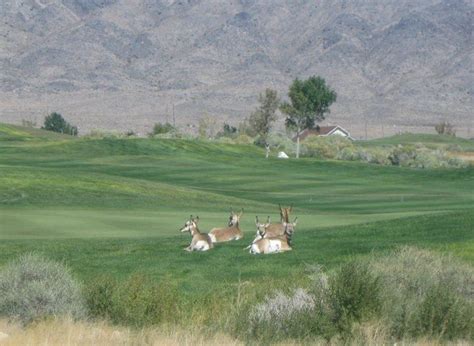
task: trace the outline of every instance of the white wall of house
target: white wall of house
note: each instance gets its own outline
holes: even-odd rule
[[[335,130],[335,131],[330,134],[331,135],[338,135],[344,137],[348,137],[348,134],[338,129]]]

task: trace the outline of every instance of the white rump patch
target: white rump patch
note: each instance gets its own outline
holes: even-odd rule
[[[206,241],[200,240],[199,242],[198,240],[194,248],[194,249],[198,251],[205,251],[209,250],[209,245]]]
[[[281,151],[279,152],[278,153],[277,157],[281,159],[288,159],[289,157],[285,152]]]
[[[281,249],[281,241],[279,240],[269,240],[268,253],[270,253],[279,252]]]

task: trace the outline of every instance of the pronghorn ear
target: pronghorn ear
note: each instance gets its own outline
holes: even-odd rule
[[[191,213],[190,218],[191,221],[193,219],[193,215]]]
[[[241,210],[238,216],[241,217],[243,214],[244,210],[242,207]]]
[[[289,212],[292,212],[293,205],[290,205]]]
[[[259,224],[259,220],[257,215],[255,220],[257,227]]]
[[[282,212],[282,209],[281,204],[278,204],[280,212]]]
[[[194,220],[196,223],[199,221],[199,216],[196,216]]]

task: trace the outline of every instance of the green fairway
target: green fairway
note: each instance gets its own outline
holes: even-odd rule
[[[474,141],[472,140],[447,135],[417,134],[406,133],[389,137],[366,141],[358,141],[357,144],[370,147],[379,146],[391,146],[401,144],[403,145],[421,143],[426,146],[433,149],[440,148],[448,148],[453,145],[459,146],[464,151],[474,151]]]
[[[275,276],[290,278],[301,274],[307,264],[319,263],[332,266],[351,256],[389,249],[401,244],[410,244],[451,252],[469,262],[474,262],[474,168],[429,170],[377,166],[360,163],[309,159],[291,160],[264,159],[264,152],[255,146],[222,144],[190,140],[166,139],[74,139],[45,132],[0,124],[0,265],[25,251],[38,251],[50,257],[65,260],[83,279],[103,273],[123,276],[138,271],[148,273],[158,278],[166,276],[179,280],[183,287],[205,289],[211,280],[236,281],[238,276],[247,279]],[[252,256],[242,249],[253,239],[255,231],[254,218],[270,216],[277,222],[279,205],[294,205],[294,216],[299,216],[294,251],[285,254],[262,257]],[[208,253],[188,253],[182,250],[190,241],[190,234],[179,234],[178,230],[192,213],[201,217],[201,231],[226,224],[230,208],[238,210],[243,207],[242,228],[247,236],[241,241],[219,245]]]

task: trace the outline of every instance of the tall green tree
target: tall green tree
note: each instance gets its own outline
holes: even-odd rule
[[[319,122],[325,119],[325,115],[330,112],[329,106],[336,101],[337,96],[336,92],[327,85],[324,79],[320,77],[313,76],[305,80],[295,79],[289,89],[288,96],[291,102],[284,102],[279,109],[286,115],[285,123],[287,128],[296,132],[297,145],[296,156],[299,159],[300,149],[300,136],[303,130],[314,127],[315,122]]]
[[[76,136],[78,135],[78,131],[77,127],[70,124],[62,117],[62,115],[56,112],[54,112],[45,117],[44,124],[42,129],[71,135]]]
[[[267,88],[263,94],[260,94],[258,100],[260,104],[253,113],[249,116],[249,124],[262,139],[266,140],[267,137],[271,128],[272,124],[276,119],[276,111],[280,104],[280,100],[277,91],[272,89]]]

